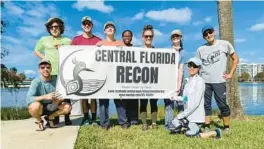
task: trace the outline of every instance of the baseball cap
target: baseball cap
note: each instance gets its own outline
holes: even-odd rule
[[[203,65],[202,64],[201,60],[195,57],[193,57],[189,59],[188,62],[188,63],[192,62],[196,65],[199,66]]]
[[[171,33],[171,36],[176,34],[182,36],[182,32],[180,30],[176,29],[175,31],[174,29]]]
[[[111,21],[107,21],[104,25],[104,29],[105,31],[105,27],[108,25],[113,25],[115,28],[115,24]]]
[[[51,17],[53,18],[49,18],[47,22],[46,21],[45,26],[47,26],[51,23],[55,21],[58,21],[62,23],[63,24],[64,23],[61,19],[56,17]]]
[[[207,30],[214,30],[214,28],[210,25],[205,25],[202,29],[202,34]]]
[[[51,65],[51,64],[50,60],[44,59],[42,59],[39,63],[39,65],[44,64],[44,63],[47,64]]]
[[[92,20],[91,17],[87,16],[84,16],[81,20],[81,22],[88,21],[90,21],[92,24]]]

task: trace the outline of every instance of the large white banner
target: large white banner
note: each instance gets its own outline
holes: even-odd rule
[[[148,98],[169,98],[172,92],[176,91],[178,69],[178,53],[171,49],[167,49],[155,48],[151,49],[147,48],[132,47],[92,46],[63,46],[59,48],[59,73],[57,83],[57,91],[62,94],[63,98],[77,99],[98,98],[119,98],[123,99]]]

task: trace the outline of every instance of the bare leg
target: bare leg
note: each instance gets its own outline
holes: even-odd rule
[[[71,105],[67,103],[62,102],[64,103],[60,104],[58,108],[60,109],[58,110],[53,113],[47,118],[52,119],[55,117],[60,115],[64,115],[70,113],[71,109]]]
[[[227,117],[223,117],[223,122],[225,126],[229,126],[230,124],[230,117],[228,115]]]
[[[211,116],[206,116],[205,119],[205,124],[209,124],[210,125],[211,120]]]
[[[28,108],[28,111],[32,117],[36,118],[39,122],[40,121],[43,120],[41,118],[43,106],[42,105],[40,102],[34,102],[30,104]]]
[[[216,131],[209,131],[211,132],[201,133],[200,132],[200,137],[204,139],[213,138],[211,137],[216,137],[217,134]]]

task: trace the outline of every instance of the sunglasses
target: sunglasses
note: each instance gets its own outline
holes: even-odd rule
[[[41,68],[42,70],[46,68],[46,69],[50,70],[52,68],[49,66],[40,66],[40,70]]]
[[[84,21],[83,23],[82,21],[82,25],[87,26],[85,25],[92,26],[92,23],[88,21]]]
[[[198,68],[198,67],[195,63],[191,62],[188,63],[188,68],[192,68],[190,67],[194,68]]]
[[[209,30],[203,33],[203,37],[207,37],[208,35],[213,33],[215,31],[213,30]]]
[[[172,38],[177,38],[181,37],[181,35],[176,34],[172,35],[171,39]]]
[[[53,26],[49,26],[50,31],[52,29],[59,29],[59,26],[55,25]]]
[[[153,37],[153,35],[144,35],[144,38],[148,39],[146,38],[148,38],[152,39]]]

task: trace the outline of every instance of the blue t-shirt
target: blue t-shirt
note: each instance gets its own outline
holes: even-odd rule
[[[187,62],[186,59],[186,54],[184,53],[186,53],[183,49],[179,51],[179,65],[182,64],[186,63]]]
[[[55,91],[56,89],[56,76],[52,76],[50,81],[45,81],[40,78],[42,77],[36,78],[31,82],[31,84],[29,90],[27,94],[27,103],[28,105],[33,102],[34,102],[36,97],[38,96],[42,96],[43,95],[48,94]],[[50,103],[53,101],[49,100],[42,100],[41,103]]]

